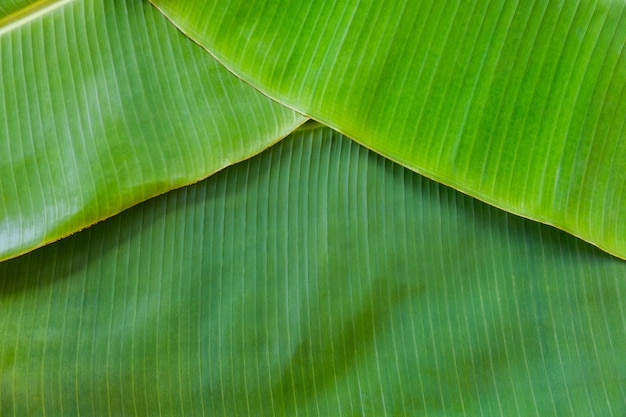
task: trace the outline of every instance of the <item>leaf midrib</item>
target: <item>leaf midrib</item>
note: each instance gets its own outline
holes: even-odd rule
[[[15,29],[28,24],[32,21],[76,0],[39,0],[32,4],[8,15],[0,19],[0,36],[1,36]]]

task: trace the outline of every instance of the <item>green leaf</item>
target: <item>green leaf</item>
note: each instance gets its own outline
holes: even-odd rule
[[[232,75],[204,51],[181,34],[159,13],[146,2],[115,0],[77,1],[4,2],[0,15],[0,215],[0,259],[14,256],[74,232],[146,199],[203,178],[228,165],[257,153],[286,135],[306,118],[273,102]]]
[[[353,0],[329,2],[286,0],[254,4],[241,0],[224,2],[151,0],[187,34],[205,47],[236,74],[279,101],[341,131],[370,148],[414,170],[506,210],[562,228],[618,256],[626,258],[626,4],[623,0],[543,1],[393,1]]]
[[[27,14],[36,7],[37,9],[41,9],[41,5],[63,4],[62,0],[8,0],[3,0],[2,4],[0,4],[0,27],[7,27],[9,22],[15,22]]]
[[[440,416],[621,416],[626,414],[626,371],[622,354],[626,335],[626,264],[563,232],[506,213],[415,174],[329,130],[312,128],[301,131],[260,155],[229,168],[203,181],[145,202],[83,232],[0,265],[0,415],[137,415],[288,416],[417,415]]]

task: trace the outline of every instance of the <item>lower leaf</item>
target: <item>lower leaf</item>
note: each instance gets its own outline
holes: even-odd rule
[[[287,416],[300,415],[557,416],[622,415],[626,412],[623,343],[626,338],[626,265],[597,249],[553,228],[512,216],[402,168],[326,128],[302,130],[267,151],[198,183],[143,203],[85,231],[0,265],[0,415],[222,415]]]

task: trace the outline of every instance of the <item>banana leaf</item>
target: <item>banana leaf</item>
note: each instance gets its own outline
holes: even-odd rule
[[[0,265],[0,412],[1,416],[64,415],[354,416],[359,415],[499,416],[623,416],[626,412],[626,368],[622,352],[626,337],[626,267],[623,262],[564,232],[506,213],[403,168],[327,128],[308,126],[264,153],[226,169],[201,182],[154,198],[77,234]]]
[[[182,35],[148,3],[129,0],[81,0],[72,1],[3,2],[0,12],[0,260],[12,257],[74,232],[148,198],[199,180],[228,165],[257,153],[288,134],[306,118],[272,101],[231,74],[199,47]]]
[[[241,0],[223,2],[150,0],[184,32],[205,47],[234,73],[275,99],[334,128],[394,161],[510,212],[560,227],[622,258],[626,258],[626,5],[623,0],[447,1],[430,0],[385,2],[370,0],[318,1],[281,0],[254,4]]]
[[[309,123],[274,147],[199,182],[149,200],[60,241],[0,264],[0,416],[167,415],[279,416],[338,415],[517,416],[621,416],[626,414],[626,368],[622,352],[626,339],[626,268],[623,262],[564,232],[502,211],[421,176],[319,124]],[[195,181],[264,149],[303,122],[305,117],[275,103],[241,81],[177,31],[147,3],[127,0],[4,1],[0,5],[0,157],[0,256],[13,256],[98,221],[149,197]],[[530,135],[536,149],[564,146],[563,157],[587,158],[584,187],[596,181],[594,170],[608,171],[601,215],[608,235],[623,230],[619,208],[621,180],[623,124],[623,25],[615,20],[621,9],[618,3],[476,2],[469,17],[460,3],[406,3],[395,3],[389,7],[362,1],[346,31],[320,19],[306,26],[286,3],[242,4],[234,21],[222,20],[219,52],[238,34],[248,41],[243,58],[264,49],[264,59],[276,67],[275,79],[289,81],[295,64],[321,55],[303,55],[295,48],[288,63],[272,52],[281,41],[309,47],[320,27],[329,42],[350,46],[354,26],[369,39],[387,38],[396,12],[399,24],[391,50],[378,52],[391,58],[416,46],[434,80],[422,98],[416,96],[392,109],[386,101],[407,97],[386,88],[398,80],[374,75],[395,68],[393,58],[383,65],[378,58],[342,79],[319,72],[313,85],[324,111],[352,120],[364,131],[372,129],[376,151],[394,157],[382,147],[404,146],[411,169],[437,176],[411,164],[418,148],[431,155],[435,145],[445,151],[448,130],[459,129],[458,112],[466,112],[469,127],[459,131],[490,139],[473,143],[486,151],[485,182],[494,181],[491,159],[506,165],[509,146],[517,147],[513,166],[539,163],[508,138],[527,133],[555,132],[549,145]],[[440,23],[454,10],[450,35],[468,18],[483,16],[480,24],[465,26],[479,40],[490,33],[507,48],[494,47],[427,30],[424,47],[400,36],[407,22]],[[269,10],[275,13],[272,28],[278,35],[286,18],[291,30],[312,34],[302,45],[294,39],[251,36],[268,24],[262,17]],[[567,116],[570,111],[574,128],[597,122],[599,134],[581,136],[578,148],[558,135]],[[471,71],[474,55],[467,55],[466,46],[485,52],[486,79]],[[192,23],[209,24],[205,12],[189,1],[180,3]],[[591,65],[573,70],[569,54],[577,44]],[[516,170],[509,193],[523,201],[537,189],[520,187]],[[340,107],[345,92],[360,90],[365,100],[351,107]],[[588,140],[614,157],[609,164],[584,150]],[[323,16],[327,2],[302,3],[308,17]],[[444,73],[432,54],[449,57],[456,51],[460,57]],[[527,45],[528,33],[548,31],[556,21],[554,36]],[[353,2],[336,5],[338,23],[344,23]],[[235,2],[214,4],[216,14],[231,14]],[[504,30],[514,23],[526,19],[531,23],[525,31]],[[463,142],[458,142],[460,160],[475,156]],[[343,128],[299,105],[292,106],[337,128]],[[373,24],[388,22],[373,29],[359,19],[364,9]],[[588,119],[577,112],[591,93]],[[382,103],[368,112],[371,92]],[[552,89],[543,91],[545,74],[552,75]],[[561,93],[564,98],[557,112],[550,105]],[[457,88],[462,102],[449,101],[451,91]],[[610,47],[605,44],[611,27],[615,33]],[[562,40],[564,53],[552,54]],[[451,164],[444,153],[437,164]],[[544,119],[533,112],[539,102]],[[586,81],[598,73],[595,87]],[[517,71],[526,58],[527,72]],[[475,120],[481,102],[486,110]],[[476,93],[465,90],[476,81]],[[507,49],[519,42],[517,54]]]

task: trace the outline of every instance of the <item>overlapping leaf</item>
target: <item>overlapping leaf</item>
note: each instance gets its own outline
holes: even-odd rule
[[[3,2],[4,17],[0,14],[0,200],[0,259],[13,256],[76,231],[150,197],[198,180],[226,166],[260,151],[284,136],[306,119],[296,113],[275,103],[233,76],[204,51],[181,34],[159,13],[146,2],[116,0],[76,1]]]
[[[276,147],[200,182],[146,202],[66,239],[0,265],[0,415],[264,415],[589,416],[626,414],[626,374],[621,347],[626,342],[626,270],[623,263],[560,231],[505,213],[409,171],[326,128],[310,124]],[[524,207],[583,224],[620,244],[624,225],[622,199],[624,105],[623,4],[612,2],[445,2],[381,3],[329,2],[201,3],[162,1],[202,36],[214,36],[215,49],[234,70],[249,69],[268,93],[341,129],[388,156],[442,180],[428,165]],[[205,176],[272,143],[305,119],[243,84],[176,31],[144,1],[7,1],[0,4],[0,135],[0,246],[9,256],[106,217],[138,201]]]
[[[317,415],[542,416],[622,416],[626,411],[626,382],[622,347],[626,338],[626,268],[622,262],[563,232],[505,213],[402,168],[325,128],[302,131],[258,156],[223,171],[202,182],[153,199],[78,234],[0,265],[0,415],[153,415],[272,416]]]
[[[314,1],[283,0],[251,5],[242,0],[224,2],[151,0],[185,32],[200,43],[238,75],[276,99],[335,128],[393,160],[506,210],[563,228],[619,256],[626,258],[626,3],[622,0],[448,1],[395,1],[391,4],[374,0]]]

